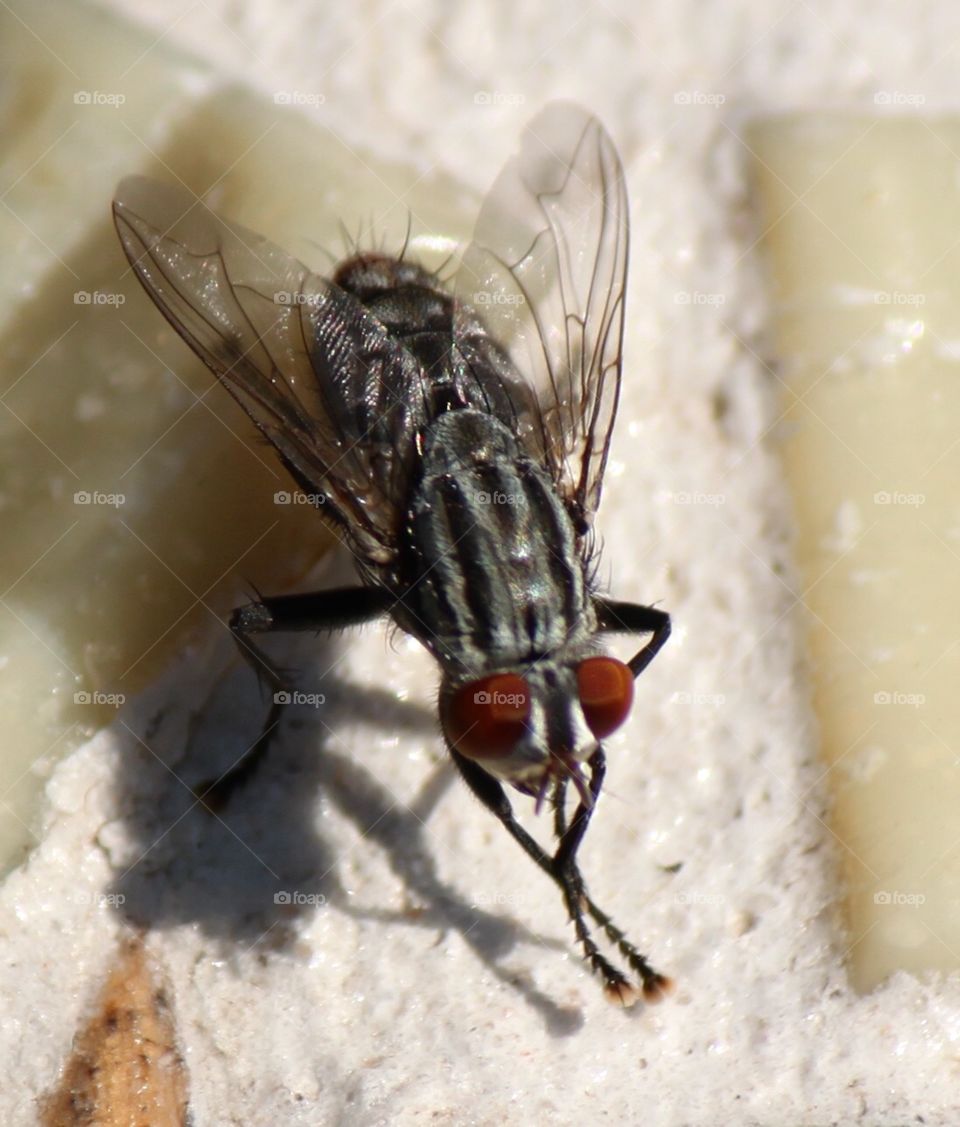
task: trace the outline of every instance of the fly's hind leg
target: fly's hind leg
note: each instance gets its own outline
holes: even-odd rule
[[[374,587],[354,587],[304,594],[266,598],[237,609],[232,614],[229,625],[242,654],[270,693],[270,707],[258,738],[225,774],[196,788],[196,792],[205,804],[215,809],[223,806],[235,790],[246,782],[256,769],[268,748],[284,707],[290,696],[286,677],[252,639],[254,635],[277,632],[329,632],[365,623],[385,613],[394,600],[387,591]]]

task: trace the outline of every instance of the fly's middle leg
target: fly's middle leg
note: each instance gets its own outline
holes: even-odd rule
[[[365,623],[385,613],[393,599],[382,588],[354,587],[312,593],[265,598],[234,610],[229,625],[243,656],[270,691],[270,708],[258,738],[225,774],[198,787],[197,794],[211,808],[221,807],[235,790],[249,779],[267,750],[282,713],[287,682],[283,673],[252,640],[254,635],[277,632],[329,632]]]
[[[599,628],[602,632],[621,633],[649,633],[653,636],[627,664],[635,679],[644,671],[669,638],[671,631],[671,620],[669,614],[653,607],[598,598],[595,602]]]

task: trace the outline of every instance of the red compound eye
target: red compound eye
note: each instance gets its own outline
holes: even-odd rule
[[[475,760],[502,758],[510,754],[516,744],[523,737],[530,712],[530,693],[526,680],[518,674],[504,673],[481,678],[456,690],[444,710],[444,728],[448,739],[461,754]]]
[[[594,656],[581,661],[577,671],[579,697],[585,718],[594,736],[601,739],[609,735],[623,723],[629,713],[633,697],[633,676],[628,666],[616,659],[604,656]]]

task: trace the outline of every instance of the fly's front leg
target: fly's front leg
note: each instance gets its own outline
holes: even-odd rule
[[[633,988],[624,976],[601,955],[591,937],[583,916],[584,909],[602,929],[608,938],[618,949],[632,970],[642,980],[644,997],[649,1001],[660,1000],[671,987],[671,980],[654,969],[647,960],[614,923],[587,895],[576,857],[600,795],[606,768],[604,750],[599,746],[588,761],[591,769],[590,790],[592,800],[589,806],[580,801],[571,822],[567,825],[565,810],[566,780],[560,780],[555,799],[555,832],[559,842],[553,861],[555,877],[562,890],[580,942],[591,964],[603,978],[608,997],[627,1006],[632,1000]]]
[[[671,631],[671,622],[669,614],[652,607],[597,598],[594,604],[598,617],[599,629],[604,632],[651,633],[652,637],[627,664],[635,678],[644,671],[669,638]]]
[[[211,807],[221,807],[233,791],[250,777],[267,749],[285,702],[285,680],[281,672],[252,640],[253,635],[277,632],[327,632],[365,623],[385,613],[394,600],[383,588],[355,587],[305,594],[266,598],[234,610],[230,620],[230,628],[245,659],[271,690],[271,704],[263,727],[257,739],[238,761],[222,776],[197,788],[198,795]]]
[[[450,753],[467,786],[486,808],[492,812],[533,861],[547,874],[554,878],[552,859],[516,820],[509,800],[501,784],[474,761],[465,757],[450,746]]]
[[[555,828],[558,844],[551,866],[554,879],[560,888],[579,943],[590,966],[603,979],[605,992],[610,1000],[629,1006],[635,998],[635,991],[626,976],[602,954],[593,939],[584,915],[585,909],[593,913],[599,910],[589,901],[582,876],[576,861],[576,854],[587,828],[593,808],[599,795],[605,770],[602,750],[598,749],[590,761],[592,771],[590,783],[591,801],[588,807],[582,801],[578,806],[572,821],[567,827],[565,812],[567,782],[564,778],[558,782],[554,796]]]
[[[525,852],[560,888],[579,941],[590,966],[603,980],[608,997],[625,1005],[632,1001],[634,990],[624,975],[601,954],[593,941],[583,916],[584,910],[602,926],[643,981],[643,991],[648,1000],[656,1000],[665,990],[670,982],[654,970],[588,896],[574,858],[589,822],[589,811],[580,805],[570,826],[566,826],[563,810],[564,781],[559,784],[556,798],[555,817],[560,843],[555,857],[549,856],[516,820],[511,804],[501,784],[477,764],[451,748],[451,755],[465,782],[477,798],[492,812]],[[600,753],[599,766],[592,760],[591,792],[595,801],[603,779],[603,757]]]

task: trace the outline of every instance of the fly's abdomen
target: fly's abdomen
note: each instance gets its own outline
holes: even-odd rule
[[[413,495],[402,547],[402,626],[422,639],[452,675],[532,661],[592,632],[593,620],[574,528],[549,476],[537,463],[523,455],[507,427],[492,415],[472,409],[452,410],[435,421],[424,437],[423,473]]]

